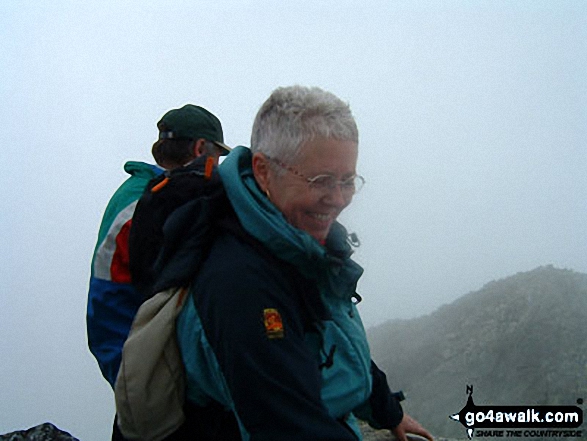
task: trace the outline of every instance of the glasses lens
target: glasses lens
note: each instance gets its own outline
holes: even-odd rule
[[[344,193],[351,196],[357,193],[362,188],[364,184],[364,179],[358,175],[340,182],[341,188]]]
[[[359,191],[363,186],[365,181],[362,177],[358,175],[343,181],[338,181],[334,176],[328,175],[320,175],[309,180],[310,188],[314,189],[314,190],[326,192],[334,190],[338,186],[340,186],[342,192],[347,196],[351,196]]]
[[[328,175],[319,175],[309,180],[310,186],[311,188],[324,191],[333,189],[336,187],[337,183],[336,179],[332,176]]]

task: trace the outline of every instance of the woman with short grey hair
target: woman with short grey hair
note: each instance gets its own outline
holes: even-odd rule
[[[334,95],[320,89],[296,86],[276,89],[259,110],[254,123],[250,148],[236,147],[218,168],[230,208],[225,213],[207,256],[190,286],[189,297],[177,321],[178,340],[187,374],[187,422],[194,437],[211,440],[361,440],[357,418],[365,419],[375,426],[391,430],[403,441],[409,431],[432,439],[429,433],[401,410],[398,394],[391,394],[384,375],[371,360],[366,335],[355,304],[360,300],[355,288],[363,270],[350,258],[352,251],[347,232],[336,220],[365,182],[356,171],[358,152],[358,131],[349,106]]]

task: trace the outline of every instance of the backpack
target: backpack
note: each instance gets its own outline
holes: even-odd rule
[[[214,224],[230,206],[212,157],[201,156],[185,166],[172,170],[152,179],[137,204],[133,216],[129,236],[129,265],[132,283],[145,300],[166,289],[188,283],[198,268],[193,268],[187,273],[180,274],[178,269],[170,268],[175,253],[186,237],[195,242],[195,246],[205,251],[213,239]],[[186,217],[195,215],[207,234],[197,234],[194,239],[191,231],[185,231]],[[181,223],[181,229],[176,228]],[[198,260],[203,260],[201,255]]]
[[[128,337],[123,346],[121,363],[115,386],[115,397],[118,425],[123,436],[129,440],[159,441],[174,433],[184,423],[185,372],[175,333],[175,321],[183,306],[189,286],[212,245],[218,222],[231,208],[212,158],[200,157],[184,167],[170,171],[150,181],[134,212],[129,238],[129,264],[133,284],[145,299],[135,317]]]

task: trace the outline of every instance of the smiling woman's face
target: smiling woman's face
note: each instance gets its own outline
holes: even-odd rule
[[[332,138],[316,138],[302,146],[296,161],[287,165],[291,170],[278,173],[275,167],[269,166],[269,160],[261,154],[255,154],[253,161],[253,166],[257,180],[263,191],[268,191],[269,197],[273,204],[279,209],[290,224],[306,232],[319,241],[324,241],[333,223],[341,212],[352,201],[352,195],[345,195],[338,186],[331,190],[312,189],[306,179],[299,175],[310,178],[320,175],[330,175],[339,181],[345,180],[355,175],[358,152],[357,144],[351,141],[343,141]]]

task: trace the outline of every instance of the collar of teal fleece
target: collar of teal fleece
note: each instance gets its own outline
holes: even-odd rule
[[[230,153],[218,168],[229,199],[244,229],[263,244],[277,257],[296,266],[306,277],[317,281],[321,287],[344,297],[354,294],[357,282],[363,271],[361,267],[350,259],[351,250],[347,240],[347,233],[343,226],[337,223],[333,225],[326,241],[326,246],[321,245],[307,233],[289,224],[281,213],[260,190],[253,176],[251,161],[252,155],[249,148],[238,146]]]

